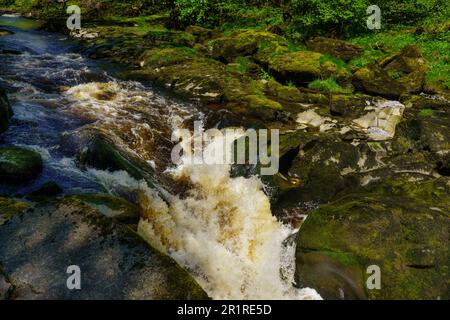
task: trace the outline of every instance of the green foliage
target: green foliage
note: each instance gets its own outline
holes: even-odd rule
[[[261,70],[261,74],[260,76],[262,80],[266,80],[268,81],[273,79],[273,78],[268,72],[263,69]]]
[[[401,1],[397,0],[377,0],[372,4],[376,4],[380,7],[384,19],[390,24],[397,24],[399,23],[407,25],[414,24],[424,19],[424,18],[440,16],[449,16],[450,10],[449,12],[450,5],[448,0],[405,0]]]
[[[310,83],[309,82],[308,88],[329,93],[351,93],[351,90],[346,88],[341,87],[333,78],[329,78],[325,80],[316,80]]]
[[[434,114],[434,110],[427,108],[420,110],[419,114],[418,115],[422,117],[429,117],[433,115]]]
[[[366,27],[366,22],[367,17],[366,12],[367,8],[370,4],[368,0],[337,0],[333,1],[319,0],[291,0],[290,5],[285,7],[286,13],[290,18],[292,31],[298,31],[303,37],[313,33],[328,33],[333,32],[342,34],[359,31]]]

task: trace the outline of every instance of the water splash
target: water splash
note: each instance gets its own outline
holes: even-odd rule
[[[191,186],[184,196],[167,194],[162,190],[150,189],[145,182],[138,182],[128,177],[125,173],[105,174],[97,171],[92,172],[113,191],[117,191],[118,186],[138,190],[142,217],[137,230],[151,245],[167,253],[194,275],[199,283],[213,299],[321,299],[314,289],[297,289],[293,286],[295,269],[295,242],[286,244],[285,240],[295,232],[291,228],[278,222],[271,213],[269,200],[263,190],[263,185],[257,177],[245,178],[241,177],[235,178],[230,177],[230,165],[195,165],[190,161],[181,164],[170,172],[176,179],[189,182]],[[215,148],[214,144],[224,141],[213,141],[209,147]]]

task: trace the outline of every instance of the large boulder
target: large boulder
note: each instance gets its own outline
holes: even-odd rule
[[[303,86],[316,79],[333,77],[340,81],[344,81],[350,77],[350,74],[348,70],[340,67],[331,61],[327,60],[326,57],[319,53],[308,51],[297,51],[273,56],[270,60],[269,67],[269,71],[278,81],[286,83],[291,82],[299,86]]]
[[[21,183],[25,183],[30,181],[37,177],[42,172],[43,164],[40,154],[34,151],[16,147],[0,147],[0,178],[2,182]]]
[[[29,212],[16,214],[8,223],[0,226],[0,283],[3,276],[9,286],[6,298],[13,299],[170,299],[208,299],[207,295],[189,274],[185,271],[173,260],[153,248],[128,227],[120,224],[74,198],[62,200],[56,203],[44,204],[36,207]],[[67,281],[70,275],[66,271],[70,265],[79,266],[81,274],[81,290],[68,290]],[[5,212],[0,209],[0,217]]]
[[[411,150],[425,150],[430,153],[441,174],[448,175],[445,163],[447,163],[450,152],[450,133],[447,126],[450,122],[450,101],[443,98],[419,96],[412,96],[404,102],[407,107],[404,115],[405,121],[401,122],[399,126],[400,131],[396,134],[393,147],[404,152]]]
[[[269,32],[249,30],[238,32],[236,32],[229,36],[224,36],[213,41],[211,45],[211,54],[214,58],[228,63],[233,61],[236,57],[243,56],[253,56],[255,60],[264,65],[268,63],[270,56],[281,50],[282,51],[287,50],[287,41],[283,37]]]
[[[421,183],[398,180],[384,182],[360,192],[348,195],[333,203],[319,208],[310,214],[300,230],[297,244],[296,259],[299,285],[315,287],[322,296],[329,299],[450,299],[449,265],[448,257],[449,247],[450,213],[449,181],[440,179]],[[379,266],[381,273],[381,288],[369,290],[366,283],[371,273],[366,270],[373,265]]]
[[[343,192],[347,192],[360,185],[359,180],[354,177],[353,174],[375,169],[380,166],[379,154],[368,143],[362,143],[358,145],[342,141],[338,137],[331,135],[304,135],[300,138],[302,142],[296,155],[293,159],[288,172],[290,176],[300,179],[303,183],[302,187],[289,191],[281,200],[281,205],[286,207],[300,203],[319,204],[327,203],[335,198]]]
[[[363,49],[359,46],[350,44],[345,42],[341,40],[323,37],[318,37],[311,39],[307,42],[307,46],[309,50],[317,52],[324,54],[328,54],[348,62],[349,61],[363,54]]]
[[[7,129],[9,122],[9,121],[13,114],[12,109],[10,105],[6,94],[3,89],[0,88],[0,133],[2,133]]]
[[[422,91],[425,80],[425,76],[428,70],[427,63],[419,48],[414,45],[410,45],[403,48],[399,53],[386,58],[382,58],[357,71],[354,75],[353,83],[357,89],[364,91],[370,94],[377,95],[392,99],[398,99],[402,94],[411,93],[418,93]]]

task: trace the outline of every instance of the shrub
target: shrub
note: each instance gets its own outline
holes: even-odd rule
[[[322,0],[291,0],[290,4],[285,7],[286,15],[291,21],[291,28],[304,36],[312,34],[335,33],[341,34],[359,31],[366,27],[366,22],[367,16],[366,12],[367,8],[370,4],[368,0],[336,0],[332,1]]]

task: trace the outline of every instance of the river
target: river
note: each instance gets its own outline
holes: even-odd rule
[[[115,77],[120,68],[103,62],[93,61],[80,54],[79,47],[64,35],[39,31],[37,22],[14,16],[0,16],[0,28],[12,31],[12,35],[0,37],[0,86],[8,91],[14,114],[11,125],[6,133],[1,136],[0,144],[25,146],[40,153],[44,160],[44,170],[41,176],[30,185],[19,187],[0,187],[0,194],[25,195],[46,181],[56,181],[64,190],[65,194],[94,193],[110,193],[132,199],[140,206],[142,218],[137,229],[142,237],[155,247],[168,254],[191,273],[213,299],[321,299],[314,289],[298,289],[293,286],[295,267],[295,241],[286,241],[297,231],[277,221],[272,215],[269,201],[258,178],[230,177],[230,167],[226,165],[197,165],[185,162],[175,166],[170,161],[172,132],[190,127],[194,120],[206,122],[209,115],[200,106],[182,101],[148,85],[119,80]],[[87,128],[104,131],[125,150],[142,161],[144,170],[156,178],[151,181],[137,181],[124,172],[107,172],[93,169],[81,170],[77,165],[76,157],[69,140]]]

